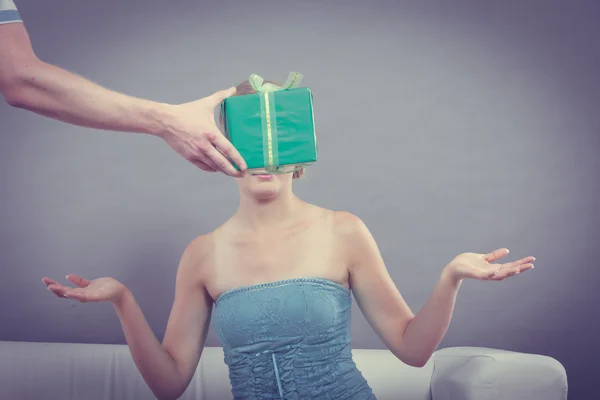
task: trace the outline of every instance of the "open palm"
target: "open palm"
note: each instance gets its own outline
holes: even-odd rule
[[[78,275],[70,274],[65,277],[77,287],[65,286],[50,278],[45,277],[41,280],[47,287],[51,291],[57,296],[61,298],[71,298],[83,302],[98,302],[107,301],[114,302],[125,292],[126,287],[114,278],[106,277],[95,279],[90,281]]]
[[[533,262],[535,257],[530,256],[511,262],[500,264],[494,263],[509,254],[509,250],[505,248],[501,248],[487,254],[469,253],[464,253],[459,255],[447,265],[455,279],[502,280],[508,277],[516,275],[524,271],[534,268]]]

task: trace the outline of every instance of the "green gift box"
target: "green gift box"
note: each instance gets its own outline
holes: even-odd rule
[[[221,104],[221,111],[225,135],[246,161],[249,170],[264,170],[270,173],[286,173],[311,164],[317,161],[317,144],[314,126],[312,94],[309,88],[298,88],[302,75],[292,72],[284,85],[280,87],[263,81],[258,75],[252,74],[249,81],[258,93],[229,97]]]

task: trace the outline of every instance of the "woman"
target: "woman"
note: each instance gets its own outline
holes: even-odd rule
[[[42,280],[55,295],[84,302],[107,301],[112,303],[119,317],[134,361],[153,393],[160,399],[177,399],[187,389],[200,358],[211,318],[224,350],[234,397],[238,399],[276,398],[287,399],[375,399],[374,394],[352,360],[350,328],[351,292],[368,321],[393,354],[406,364],[419,367],[425,364],[441,341],[450,322],[457,292],[462,279],[500,280],[532,268],[533,256],[505,264],[492,264],[508,254],[508,249],[500,249],[488,254],[463,253],[443,267],[440,279],[428,301],[415,317],[389,276],[374,239],[361,220],[350,213],[331,211],[302,201],[292,192],[292,180],[303,175],[302,170],[293,173],[274,175],[253,175],[248,173],[237,179],[240,192],[240,207],[230,219],[213,232],[196,238],[186,247],[177,272],[175,298],[162,344],[157,340],[130,291],[113,278],[101,278],[90,281],[73,274],[66,277],[76,288],[64,286],[47,277]],[[237,95],[252,93],[250,85],[246,82],[237,88]]]

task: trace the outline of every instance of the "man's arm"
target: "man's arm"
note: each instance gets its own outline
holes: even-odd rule
[[[169,105],[135,98],[109,90],[78,75],[44,62],[37,58],[33,51],[27,31],[22,23],[0,25],[0,90],[8,104],[13,106],[29,110],[48,117],[72,124],[91,128],[150,134],[160,136],[167,131],[166,122],[170,116]]]
[[[219,130],[214,120],[213,108],[227,97],[235,93],[235,89],[221,91],[197,101],[179,105],[170,105],[132,97],[109,90],[78,75],[44,62],[35,55],[26,29],[20,19],[12,1],[0,0],[0,26],[0,91],[10,105],[24,109],[71,124],[105,130],[151,134],[163,138],[176,152],[205,171],[221,171],[234,176],[239,174],[225,156],[229,157],[242,171],[246,169],[243,158]]]

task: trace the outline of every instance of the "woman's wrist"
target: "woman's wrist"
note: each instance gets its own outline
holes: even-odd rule
[[[445,284],[458,288],[462,282],[463,278],[459,277],[456,271],[456,268],[450,264],[447,264],[444,268],[441,274],[440,281]]]
[[[133,300],[133,295],[129,289],[125,286],[123,285],[121,289],[114,297],[114,298],[110,300],[114,307],[119,308],[123,307],[123,305],[124,305],[130,301]]]

